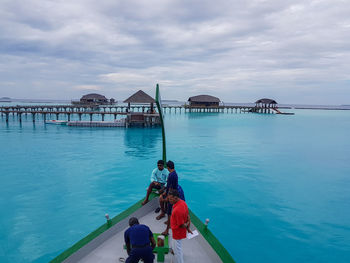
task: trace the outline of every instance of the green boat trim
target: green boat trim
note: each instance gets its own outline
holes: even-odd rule
[[[54,263],[62,262],[93,240],[106,231],[119,222],[123,220],[142,207],[141,202],[142,204],[143,199],[142,199],[136,203],[101,226],[76,243],[71,247],[64,251],[54,259],[49,262]],[[195,226],[202,236],[208,243],[224,263],[234,263],[235,261],[229,253],[216,237],[212,233],[204,223],[189,209],[192,224]],[[149,200],[151,200],[159,196],[153,193],[151,193]]]
[[[208,228],[208,226],[203,223],[189,208],[189,210],[191,221],[191,222],[197,229],[217,254],[224,263],[233,263],[235,262],[231,255],[230,254],[220,242]]]
[[[50,263],[56,263],[61,262],[63,261],[83,247],[101,234],[108,230],[108,229],[122,220],[126,218],[136,211],[143,205],[141,204],[144,199],[141,199],[141,200],[137,202],[133,205],[105,223],[82,239],[66,250],[59,255],[57,257],[50,261]],[[148,200],[151,200],[156,197],[158,196],[152,192]]]

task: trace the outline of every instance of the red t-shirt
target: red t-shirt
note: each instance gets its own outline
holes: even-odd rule
[[[187,204],[182,200],[180,198],[179,201],[175,204],[173,206],[170,223],[172,231],[173,239],[179,240],[180,239],[186,238],[186,232],[187,232],[186,228],[180,228],[180,225],[186,223],[189,215]]]

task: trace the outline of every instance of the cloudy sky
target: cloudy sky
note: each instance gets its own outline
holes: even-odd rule
[[[179,0],[175,1],[157,0],[91,0],[39,0],[0,0],[0,97],[55,99],[73,99],[94,91],[121,101],[141,88],[153,96],[156,83],[160,84],[163,99],[186,100],[190,95],[208,94],[216,96],[225,102],[252,102],[261,97],[270,97],[281,103],[336,104],[350,104],[350,0],[288,1],[239,0],[233,1]]]

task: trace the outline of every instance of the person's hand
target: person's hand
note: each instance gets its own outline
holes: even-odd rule
[[[194,234],[193,233],[188,225],[187,229],[187,233],[188,231],[190,234]]]
[[[187,232],[188,232],[192,234],[193,234],[193,233],[190,228],[190,222],[188,222],[184,225],[186,225]]]

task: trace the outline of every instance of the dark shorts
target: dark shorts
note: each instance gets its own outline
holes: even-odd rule
[[[159,190],[163,187],[160,185],[154,185],[153,188]]]
[[[173,205],[169,202],[168,201],[167,208],[167,214],[170,216],[172,212],[172,209]]]
[[[161,185],[152,185],[152,188],[155,189],[159,190],[163,188],[164,186],[164,184],[159,184]],[[153,183],[154,182],[150,183],[153,184]]]
[[[141,248],[133,248],[131,249],[129,257],[126,259],[126,263],[138,263],[141,258],[144,262],[145,263],[153,263],[154,261],[154,255],[151,247],[149,246]]]

